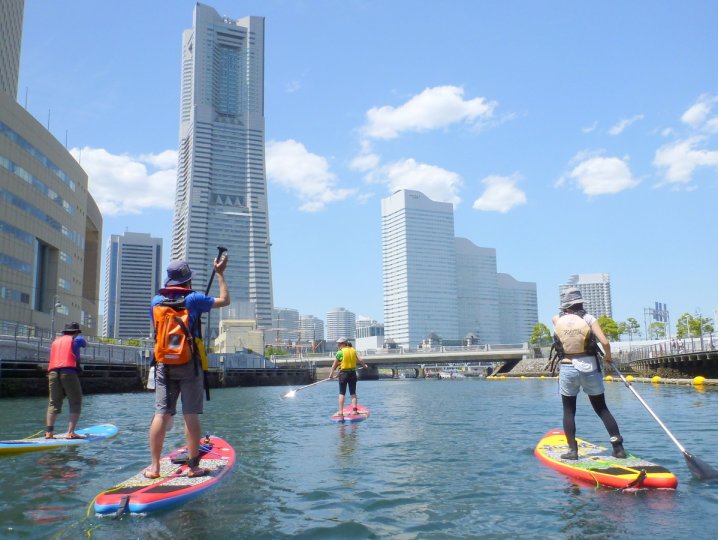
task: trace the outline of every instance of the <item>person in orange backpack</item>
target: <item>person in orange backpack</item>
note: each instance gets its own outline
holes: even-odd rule
[[[77,322],[66,324],[61,336],[54,340],[51,346],[48,369],[49,401],[46,417],[46,428],[45,439],[54,439],[54,426],[57,415],[61,412],[63,400],[67,397],[69,404],[69,424],[66,438],[72,439],[85,438],[81,435],[74,433],[81,413],[82,397],[82,391],[79,376],[81,371],[80,362],[80,349],[87,346],[86,340],[80,335],[81,329]]]
[[[155,411],[149,433],[151,464],[143,473],[147,479],[160,478],[160,459],[166,432],[176,412],[177,401],[181,397],[188,453],[189,477],[199,477],[208,474],[208,470],[200,467],[199,447],[201,435],[199,415],[203,413],[204,389],[204,379],[198,352],[193,340],[201,336],[200,319],[202,314],[214,309],[230,305],[230,295],[223,275],[228,263],[226,253],[220,260],[213,263],[219,287],[219,297],[214,298],[194,291],[191,282],[193,274],[187,262],[180,260],[170,262],[167,268],[167,278],[163,287],[151,302],[150,315],[155,331]]]

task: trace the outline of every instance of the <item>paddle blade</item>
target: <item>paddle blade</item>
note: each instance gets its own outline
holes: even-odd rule
[[[691,472],[696,479],[703,480],[718,480],[718,471],[700,459],[688,452],[684,452],[684,457]]]
[[[286,393],[281,396],[284,399],[291,399],[295,397],[296,395],[296,390],[292,390]]]

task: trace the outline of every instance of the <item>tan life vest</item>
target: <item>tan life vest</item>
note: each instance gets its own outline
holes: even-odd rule
[[[562,346],[564,355],[579,355],[587,353],[589,343],[592,333],[591,329],[587,322],[581,317],[575,314],[564,314],[556,321],[554,334]]]

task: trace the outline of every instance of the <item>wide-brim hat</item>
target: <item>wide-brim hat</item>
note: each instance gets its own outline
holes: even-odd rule
[[[348,342],[347,338],[342,337],[336,340],[337,345],[338,344],[346,343]]]
[[[186,261],[182,260],[177,260],[169,263],[167,270],[167,277],[164,284],[165,287],[181,285],[192,280],[193,273]]]
[[[566,309],[574,305],[583,304],[584,302],[581,291],[577,288],[570,288],[565,290],[561,297],[561,304],[559,309]]]
[[[81,333],[81,329],[79,323],[75,322],[73,322],[69,324],[66,324],[62,332],[64,334],[72,334]]]

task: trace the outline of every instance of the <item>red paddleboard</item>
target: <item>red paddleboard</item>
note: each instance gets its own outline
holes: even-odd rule
[[[125,512],[133,514],[143,514],[176,506],[196,497],[217,484],[233,467],[235,460],[235,451],[227,442],[218,437],[202,438],[200,449],[200,467],[207,469],[211,472],[204,477],[191,478],[186,475],[189,468],[186,462],[186,447],[181,448],[160,459],[160,479],[148,479],[143,476],[143,470],[112,488],[102,492],[94,500],[94,510],[99,515],[113,514],[119,515]]]
[[[331,421],[336,422],[342,422],[347,423],[356,422],[360,422],[366,419],[370,414],[369,410],[365,407],[361,405],[357,405],[357,411],[355,414],[353,407],[350,405],[343,409],[344,416],[343,417],[339,415],[335,414],[330,417]]]

